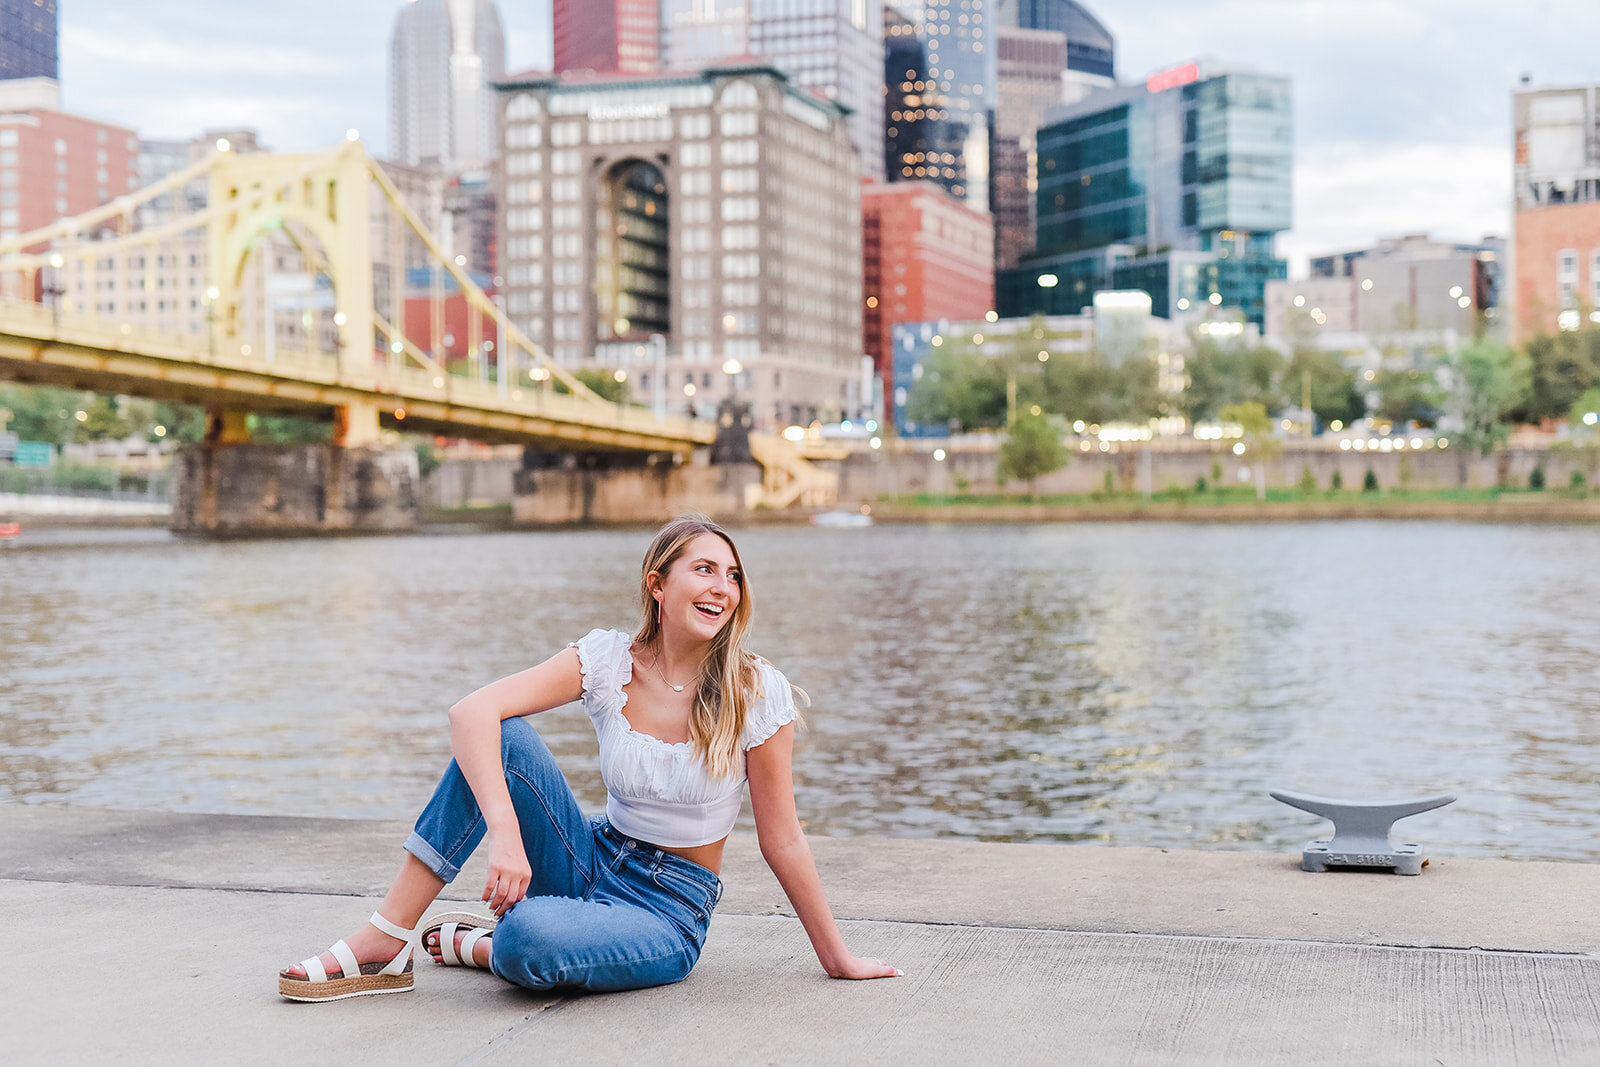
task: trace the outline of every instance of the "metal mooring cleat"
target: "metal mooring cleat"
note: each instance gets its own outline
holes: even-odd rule
[[[1273,789],[1269,794],[1276,800],[1331,820],[1335,829],[1332,839],[1311,841],[1303,850],[1301,867],[1304,871],[1323,872],[1330,866],[1386,867],[1401,875],[1419,875],[1426,861],[1416,843],[1393,845],[1388,837],[1393,824],[1400,819],[1450,804],[1457,798],[1452,792],[1425,797],[1388,801],[1356,801],[1314,796]]]

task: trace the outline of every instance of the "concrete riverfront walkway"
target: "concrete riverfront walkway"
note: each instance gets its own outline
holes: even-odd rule
[[[827,980],[748,835],[730,840],[723,878],[728,887],[699,966],[681,985],[603,996],[535,996],[481,972],[439,969],[422,959],[415,992],[320,1005],[287,1004],[276,995],[275,970],[321,949],[365,919],[399,862],[404,823],[141,813],[0,804],[0,900],[12,962],[0,972],[0,1060],[8,1064],[673,1063],[1448,1064],[1600,1064],[1600,866],[1434,859],[1422,876],[1300,872],[1294,855],[894,839],[813,839],[819,866],[852,949],[902,966],[905,978],[857,984]],[[481,856],[445,894],[466,901],[483,885]]]

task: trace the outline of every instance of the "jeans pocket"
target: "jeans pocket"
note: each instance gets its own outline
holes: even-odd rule
[[[700,922],[706,922],[713,907],[712,894],[707,888],[692,878],[679,874],[665,867],[652,871],[652,879],[657,887],[674,900],[689,908]]]

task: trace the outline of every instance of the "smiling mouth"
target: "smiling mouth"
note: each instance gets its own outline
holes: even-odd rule
[[[709,619],[719,619],[724,610],[721,606],[707,603],[697,603],[693,605],[696,610]]]

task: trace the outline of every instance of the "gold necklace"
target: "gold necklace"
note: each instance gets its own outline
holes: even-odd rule
[[[659,654],[652,652],[652,667],[664,683],[666,684],[676,692],[682,693],[688,683],[681,685],[672,683],[665,675],[660,666]]]

